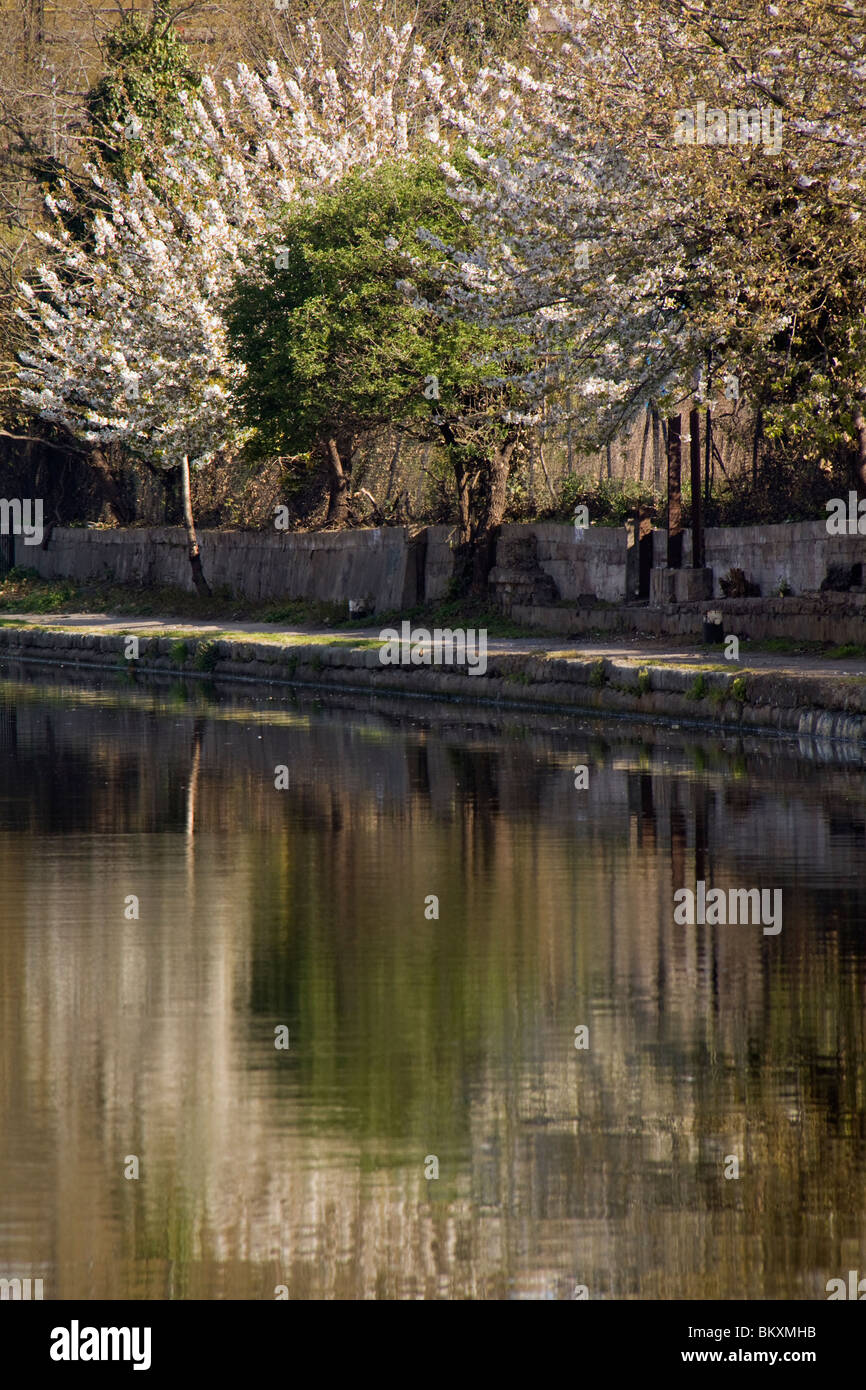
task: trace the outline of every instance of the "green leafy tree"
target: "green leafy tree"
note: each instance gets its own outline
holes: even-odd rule
[[[446,190],[444,179],[432,160],[385,165],[370,174],[352,174],[310,206],[288,217],[238,279],[226,317],[233,351],[247,369],[240,390],[246,421],[255,430],[255,447],[261,454],[320,455],[329,473],[328,524],[339,526],[346,521],[353,445],[362,433],[388,423],[443,443],[453,466],[462,542],[476,554],[502,520],[509,467],[522,438],[523,426],[514,420],[515,388],[504,386],[502,364],[515,345],[506,328],[473,326],[435,312],[442,285],[440,270],[449,245],[471,251],[474,231]]]
[[[158,9],[149,22],[136,15],[129,16],[110,34],[105,45],[106,71],[87,95],[86,105],[92,130],[100,142],[101,159],[117,177],[127,176],[143,164],[143,137],[157,141],[165,138],[185,119],[179,93],[198,91],[200,78],[182,41],[173,28],[170,18]]]

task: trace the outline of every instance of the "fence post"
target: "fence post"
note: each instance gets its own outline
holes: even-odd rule
[[[667,435],[668,477],[668,522],[667,567],[679,569],[682,564],[682,506],[681,483],[681,415],[669,417]]]
[[[692,568],[704,568],[704,541],[701,492],[702,488],[701,469],[700,410],[694,407],[689,414],[692,543]]]

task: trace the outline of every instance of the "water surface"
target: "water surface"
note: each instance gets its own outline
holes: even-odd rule
[[[580,1287],[592,1298],[824,1298],[826,1281],[866,1265],[866,1063],[864,1057],[866,770],[856,750],[586,723],[549,713],[468,714],[456,706],[258,698],[196,687],[53,686],[22,671],[0,684],[0,1275],[43,1278],[46,1298],[273,1298],[279,1285],[293,1298],[572,1298]],[[700,879],[713,886],[781,888],[784,926],[776,937],[755,926],[676,926],[672,894]],[[588,767],[589,789],[574,788],[577,765]],[[288,769],[288,788],[275,788],[275,768]]]

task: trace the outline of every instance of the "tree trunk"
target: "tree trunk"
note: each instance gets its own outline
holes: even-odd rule
[[[502,446],[494,449],[489,475],[487,502],[483,515],[481,531],[484,535],[502,525],[506,503],[507,485],[512,457],[518,442],[517,436],[513,436]]]
[[[203,574],[200,552],[196,534],[192,509],[191,494],[190,473],[188,457],[184,455],[181,466],[182,500],[184,525],[187,533],[188,553],[194,586],[199,597],[209,597],[211,592]]]
[[[652,421],[653,482],[653,489],[656,494],[661,491],[661,433],[659,413],[653,405],[651,409]]]
[[[485,504],[478,515],[474,539],[474,552],[472,572],[472,586],[474,591],[481,593],[486,589],[489,573],[493,566],[496,538],[504,518],[507,488],[511,460],[519,439],[515,435],[493,451],[488,474]]]
[[[443,418],[440,422],[440,430],[444,440],[454,474],[458,510],[459,530],[458,547],[470,547],[473,539],[471,493],[470,477],[465,454],[458,442],[450,422]]]
[[[102,494],[104,501],[117,524],[123,526],[128,524],[132,519],[124,503],[114,475],[101,449],[95,448],[90,457],[90,462],[98,477]]]
[[[639,468],[639,481],[643,482],[648,439],[651,422],[651,413],[649,405],[647,407],[640,459]]]
[[[864,418],[863,403],[866,398],[866,392],[858,392],[855,398],[853,406],[853,423],[855,435],[857,442],[857,462],[858,480],[861,487],[866,489],[866,418]]]
[[[460,531],[459,538],[459,544],[470,544],[472,537],[470,485],[468,470],[464,459],[459,456],[454,460],[455,483],[457,492],[458,514]]]
[[[337,529],[344,526],[348,519],[348,477],[343,455],[337,438],[333,436],[324,441],[329,472],[329,501],[325,525]]]
[[[752,473],[752,486],[756,487],[758,476],[758,465],[760,445],[762,437],[763,425],[763,416],[762,409],[759,407],[757,412],[753,440]]]

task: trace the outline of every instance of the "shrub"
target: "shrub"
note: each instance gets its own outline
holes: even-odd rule
[[[687,692],[687,698],[694,700],[701,700],[707,697],[708,693],[708,688],[704,674],[700,673],[696,678]]]
[[[219,658],[217,642],[210,640],[198,644],[195,655],[194,664],[196,669],[202,671],[213,671]]]

